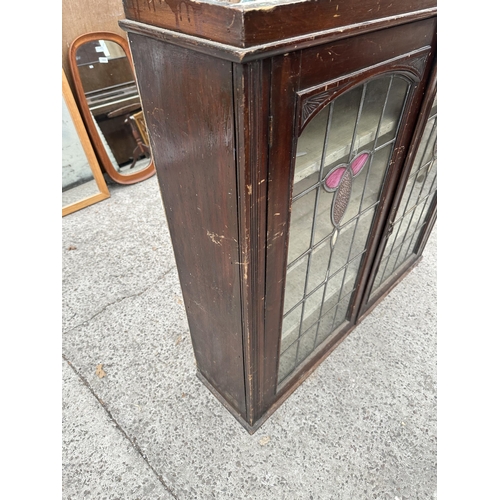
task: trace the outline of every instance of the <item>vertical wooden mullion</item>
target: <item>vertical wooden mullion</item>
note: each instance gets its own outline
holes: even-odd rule
[[[270,135],[271,146],[269,152],[267,235],[266,285],[265,318],[265,351],[263,408],[268,408],[275,402],[277,385],[281,339],[281,327],[283,312],[283,301],[285,286],[288,243],[288,234],[290,221],[293,175],[293,157],[296,140],[294,117],[295,117],[296,93],[299,84],[301,60],[301,52],[277,57],[272,59],[271,106],[272,129]]]
[[[247,408],[247,421],[251,426],[258,419],[263,410],[262,400],[265,383],[263,375],[263,365],[265,348],[264,343],[265,264],[266,251],[267,197],[268,114],[269,104],[269,60],[261,60],[245,64],[234,64],[233,79],[235,109],[238,204],[239,238],[240,244],[240,265],[245,376],[245,385]]]

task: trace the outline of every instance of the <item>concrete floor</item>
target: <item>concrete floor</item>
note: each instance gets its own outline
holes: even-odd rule
[[[63,499],[259,499],[420,500],[436,498],[436,228],[432,233],[421,263],[251,437],[196,378],[194,358],[176,268],[156,177],[132,186],[110,186],[111,198],[63,218],[63,362]]]

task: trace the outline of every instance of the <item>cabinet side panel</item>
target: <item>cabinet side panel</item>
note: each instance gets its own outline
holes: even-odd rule
[[[242,330],[238,252],[237,198],[234,145],[234,132],[231,63],[131,33],[129,38],[161,193],[170,231],[198,369],[229,403],[242,415],[246,413],[242,344]]]

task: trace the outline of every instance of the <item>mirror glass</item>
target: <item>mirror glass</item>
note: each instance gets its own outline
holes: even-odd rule
[[[109,192],[75,101],[64,71],[62,71],[62,216],[67,215],[109,197]]]
[[[63,208],[99,193],[100,191],[91,168],[65,101],[62,96],[62,206]]]
[[[118,43],[110,40],[92,40],[84,43],[76,49],[76,63],[85,96],[91,114],[104,147],[115,170],[122,175],[131,175],[147,168],[151,164],[149,142],[144,122],[140,100],[133,71],[126,53]]]

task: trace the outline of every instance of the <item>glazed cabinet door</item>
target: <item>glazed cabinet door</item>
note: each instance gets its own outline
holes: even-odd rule
[[[274,58],[272,62],[270,139],[268,187],[265,327],[268,352],[278,352],[277,357],[269,356],[269,373],[276,398],[293,389],[303,376],[331,351],[355,323],[388,216],[422,102],[432,63],[434,48],[435,19],[429,19],[379,31]]]
[[[412,266],[420,256],[437,216],[437,117],[436,68],[434,68],[420,116],[404,167],[401,179],[378,251],[363,302],[361,314],[365,313],[398,282]]]

